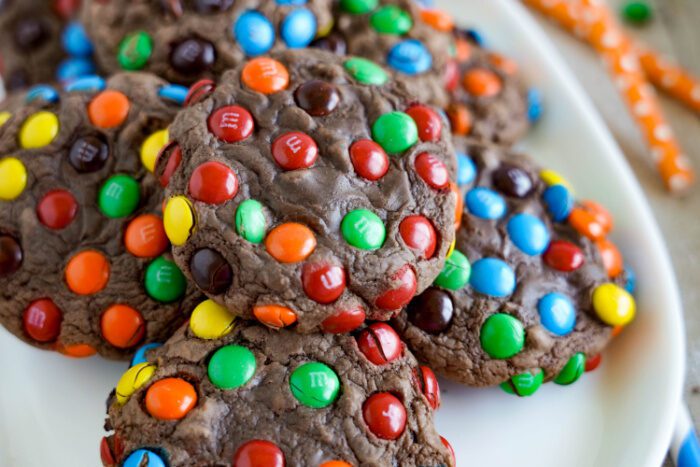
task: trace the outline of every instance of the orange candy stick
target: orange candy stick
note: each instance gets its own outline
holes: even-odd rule
[[[696,112],[700,113],[700,80],[683,68],[667,60],[659,53],[649,49],[640,48],[639,52],[639,56],[642,67],[648,78],[656,87],[665,91],[665,92]]]
[[[612,13],[600,0],[522,0],[525,4],[551,18],[566,29],[584,39],[597,50],[606,63],[632,115],[637,122],[653,154],[657,168],[666,187],[672,192],[682,192],[694,183],[694,172],[676,140],[672,130],[665,120],[655,92],[647,81],[642,69],[639,55],[633,43],[616,22]]]

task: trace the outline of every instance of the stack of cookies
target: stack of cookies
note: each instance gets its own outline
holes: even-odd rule
[[[104,466],[455,466],[454,452],[432,423],[441,398],[436,374],[470,386],[499,386],[515,396],[530,396],[546,381],[569,385],[599,364],[601,350],[634,318],[633,280],[616,246],[607,239],[614,221],[601,204],[578,200],[566,179],[510,148],[541,114],[536,94],[525,87],[514,61],[484,48],[478,32],[457,28],[447,14],[408,0],[103,0],[22,2],[0,1],[0,50],[8,96],[0,105],[0,320],[8,330],[31,345],[76,357],[101,356],[131,362],[108,399],[107,434],[99,448]]]

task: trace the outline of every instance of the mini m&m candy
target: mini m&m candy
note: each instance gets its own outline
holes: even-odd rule
[[[144,362],[138,363],[126,372],[108,401],[108,424],[114,430],[101,444],[102,457],[119,466],[136,453],[155,453],[170,464],[221,465],[278,467],[309,464],[308,449],[301,449],[313,443],[313,465],[340,467],[363,465],[419,465],[427,460],[448,467],[455,467],[452,451],[436,432],[432,416],[442,403],[436,374],[429,368],[419,364],[386,323],[374,323],[356,335],[323,333],[301,334],[289,329],[274,330],[255,322],[241,320],[231,332],[214,339],[201,338],[189,328],[181,328],[164,345],[146,352]],[[382,449],[354,449],[355,442],[378,446]],[[168,432],[181,433],[179,437],[163,436]]]
[[[153,174],[164,182],[166,193],[163,222],[176,262],[200,290],[236,315],[276,328],[290,327],[301,332],[327,328],[356,329],[359,315],[385,321],[436,280],[453,239],[457,207],[451,172],[454,162],[443,117],[431,106],[418,102],[382,68],[365,60],[342,57],[310,48],[250,58],[214,82],[202,81],[190,93],[193,101],[168,128],[170,142],[157,158]],[[457,288],[467,284],[469,264],[462,261],[443,278]],[[351,326],[331,319],[349,312]]]
[[[606,238],[614,224],[611,214],[599,203],[575,200],[572,188],[560,174],[541,169],[527,155],[454,136],[457,153],[468,154],[469,180],[457,189],[466,199],[466,208],[457,231],[455,249],[431,287],[416,296],[392,322],[393,327],[412,352],[439,374],[466,385],[478,387],[498,385],[508,393],[523,397],[533,395],[543,383],[571,384],[579,378],[586,366],[586,357],[600,354],[616,333],[633,320],[636,310],[634,299],[625,288],[629,280],[620,250]],[[488,216],[492,205],[503,206],[503,216]]]
[[[0,322],[33,346],[56,350],[69,357],[86,357],[96,353],[112,359],[129,359],[137,346],[164,340],[185,318],[197,298],[184,276],[170,259],[162,256],[169,247],[168,235],[160,215],[163,193],[153,185],[150,175],[162,146],[167,143],[167,129],[181,105],[162,95],[169,83],[147,74],[117,74],[107,79],[81,78],[82,84],[57,87],[43,86],[11,94],[0,106],[0,115],[8,115],[0,142],[7,154],[0,157],[0,202],[6,206],[0,211],[0,287],[4,290],[21,290],[18,294],[0,299],[0,306],[4,311]],[[74,38],[66,38],[76,54],[80,46]],[[23,224],[35,226],[30,235]]]

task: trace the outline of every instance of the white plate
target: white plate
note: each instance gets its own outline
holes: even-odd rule
[[[615,239],[639,276],[638,318],[605,354],[602,367],[569,388],[547,385],[530,399],[517,399],[496,389],[471,390],[443,382],[444,404],[438,415],[438,428],[454,445],[460,466],[492,467],[496,466],[543,467],[551,466],[654,467],[660,464],[670,440],[673,418],[680,400],[684,366],[684,338],[679,297],[665,248],[638,184],[602,122],[541,31],[518,5],[508,0],[443,1],[461,23],[478,26],[486,34],[489,44],[518,59],[528,80],[544,91],[546,114],[526,145],[540,161],[565,173],[575,185],[579,196],[598,199],[611,209],[616,219]],[[0,329],[0,466],[43,467],[91,467],[99,465],[98,447],[102,432],[104,400],[126,365],[101,360],[75,361],[25,346],[5,331]]]

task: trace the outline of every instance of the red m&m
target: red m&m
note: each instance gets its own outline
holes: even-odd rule
[[[163,148],[159,154],[157,159],[156,166],[157,168],[161,163],[165,164],[159,176],[159,181],[162,187],[167,187],[172,176],[179,166],[182,160],[182,152],[180,146],[175,143],[170,143]]]
[[[416,382],[421,392],[426,398],[429,404],[433,410],[437,410],[441,403],[439,383],[435,374],[428,366],[420,366],[415,372]]]
[[[190,106],[195,104],[201,101],[213,93],[216,88],[214,81],[207,79],[203,79],[193,84],[188,91],[184,102],[185,106]]]
[[[570,272],[579,268],[584,264],[585,258],[583,253],[579,247],[571,242],[560,240],[555,240],[550,243],[548,248],[543,255],[544,262],[550,267],[557,270],[565,272]]]
[[[253,133],[254,127],[254,123],[252,115],[245,108],[235,105],[220,108],[210,115],[208,121],[208,128],[216,137],[222,141],[229,143],[235,143],[246,139]]]
[[[398,335],[387,323],[373,323],[361,332],[356,338],[359,349],[369,361],[376,365],[382,365],[393,361],[401,357],[403,349],[403,344]]]
[[[352,144],[350,148],[350,155],[353,166],[358,175],[368,180],[373,181],[379,180],[387,173],[389,166],[389,161],[386,153],[382,147],[373,141],[364,139],[366,140],[360,140]]]
[[[302,270],[302,282],[304,290],[307,296],[316,302],[324,304],[331,303],[338,299],[342,294],[345,289],[346,279],[344,267],[331,264],[317,263],[306,263]]]
[[[407,110],[406,112],[415,122],[417,126],[419,139],[425,142],[435,142],[439,140],[441,136],[442,126],[442,122],[437,112],[429,107],[421,105],[414,105]]]
[[[272,144],[272,155],[278,165],[285,170],[293,170],[309,168],[313,165],[318,156],[318,148],[314,140],[309,136],[302,132],[290,132],[277,137]]]
[[[450,182],[448,170],[444,162],[434,155],[429,153],[423,153],[418,155],[415,161],[415,167],[416,171],[422,180],[426,182],[429,186],[435,189],[442,189],[448,187]]]
[[[437,241],[437,235],[431,222],[423,216],[419,215],[407,216],[401,223],[399,227],[399,231],[402,238],[408,247],[420,253],[421,257],[425,259],[431,259],[435,252]]]
[[[338,334],[341,333],[346,333],[354,330],[360,326],[365,321],[366,315],[363,309],[360,306],[343,310],[342,310],[324,320],[321,325],[323,332]]]
[[[409,265],[406,265],[391,277],[392,287],[377,298],[375,304],[380,308],[386,310],[397,310],[408,304],[415,294],[417,289],[417,281],[415,273]]]
[[[64,190],[54,190],[47,193],[39,202],[37,206],[37,215],[41,223],[50,229],[59,230],[68,226],[74,219],[78,211],[78,205],[72,194]]]
[[[39,342],[51,342],[56,340],[60,333],[60,329],[62,318],[62,313],[52,300],[45,298],[30,303],[23,313],[23,323],[24,329],[28,336]]]
[[[285,462],[284,455],[280,448],[270,441],[262,440],[251,440],[240,446],[233,457],[233,467],[285,467]]]
[[[194,199],[210,204],[221,204],[235,197],[238,191],[238,178],[232,169],[222,163],[214,161],[210,161],[199,165],[193,172],[189,181],[189,190]]]
[[[398,439],[405,430],[407,416],[405,407],[397,397],[387,392],[373,394],[363,403],[363,417],[370,431],[376,436],[382,439],[391,440]]]

